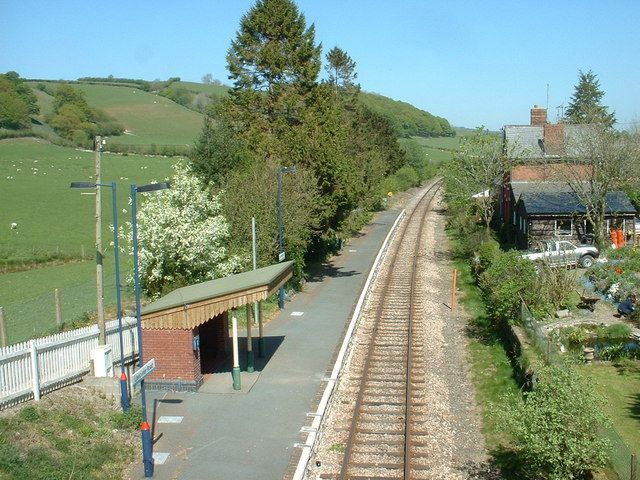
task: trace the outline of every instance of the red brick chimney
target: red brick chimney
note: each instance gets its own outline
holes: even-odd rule
[[[535,126],[545,125],[547,122],[547,111],[545,108],[541,108],[537,105],[533,105],[535,106],[531,110],[531,121],[530,123],[532,126],[537,125]]]

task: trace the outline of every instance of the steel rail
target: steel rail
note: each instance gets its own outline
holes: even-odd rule
[[[399,238],[394,241],[397,246],[393,251],[391,265],[395,265],[407,231],[414,217],[430,194],[424,211],[420,220],[419,229],[415,243],[411,273],[411,283],[409,295],[409,306],[405,376],[406,380],[405,389],[405,417],[403,451],[404,478],[409,480],[411,465],[411,430],[412,374],[412,343],[414,308],[414,291],[415,287],[418,256],[425,218],[430,209],[431,203],[440,186],[440,182],[436,181],[426,190],[406,220]],[[358,424],[360,420],[365,396],[365,385],[369,379],[373,347],[378,337],[383,310],[392,282],[390,273],[382,286],[381,300],[376,308],[374,324],[368,344],[368,354],[365,359],[362,369],[361,387],[358,392],[352,417],[340,472],[338,479],[347,480],[348,476]]]

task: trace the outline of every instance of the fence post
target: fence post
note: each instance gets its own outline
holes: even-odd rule
[[[3,307],[0,307],[0,347],[4,347],[8,345],[6,327]]]
[[[635,454],[632,454],[631,457],[630,479],[631,480],[637,480],[637,458]]]
[[[30,340],[30,352],[31,364],[33,392],[35,401],[39,401],[40,399],[39,371],[38,366],[37,349],[36,345],[35,340]]]
[[[56,288],[54,291],[55,310],[56,314],[56,320],[57,330],[60,331],[62,330],[62,323],[61,312],[59,296],[59,290]]]

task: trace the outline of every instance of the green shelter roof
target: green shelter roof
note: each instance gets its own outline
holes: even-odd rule
[[[288,261],[258,269],[200,283],[177,289],[142,308],[142,328],[177,329],[184,329],[193,328],[230,309],[265,299],[292,277],[293,261]]]

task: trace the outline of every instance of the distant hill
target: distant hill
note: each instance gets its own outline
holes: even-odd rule
[[[72,82],[74,87],[84,92],[89,105],[105,112],[123,126],[125,130],[124,135],[110,137],[108,142],[112,150],[129,151],[126,147],[131,146],[130,151],[139,151],[145,153],[163,153],[163,149],[171,153],[185,153],[185,148],[191,148],[202,127],[202,114],[182,106],[167,98],[156,93],[148,92],[132,86],[94,83]],[[36,93],[41,112],[38,119],[43,125],[47,116],[52,113],[53,103],[52,95],[59,84],[67,82],[46,82],[44,91],[40,82],[36,83],[30,82]],[[139,149],[140,146],[153,147],[153,151],[146,149]],[[40,130],[46,129],[46,125],[39,126]],[[181,147],[177,149],[165,147]]]
[[[203,114],[208,106],[222,100],[227,94],[230,87],[216,83],[183,82],[177,77],[162,81],[92,77],[88,77],[77,80],[68,81],[28,80],[37,97],[41,113],[35,118],[31,131],[57,143],[67,145],[63,139],[57,142],[57,136],[46,120],[51,117],[53,105],[53,95],[60,84],[69,84],[83,91],[89,105],[104,112],[124,127],[124,135],[109,137],[107,150],[134,153],[186,154],[194,143],[202,128]],[[456,133],[447,120],[417,108],[408,103],[391,99],[378,94],[362,92],[359,97],[365,106],[387,118],[391,123],[399,138],[421,137],[425,138],[442,137],[454,137]]]
[[[385,116],[392,124],[398,136],[406,138],[415,136],[424,137],[451,137],[457,134],[446,119],[432,115],[431,113],[421,110],[408,103],[391,99],[375,93],[363,92],[360,95],[360,100],[368,107],[375,112]]]

